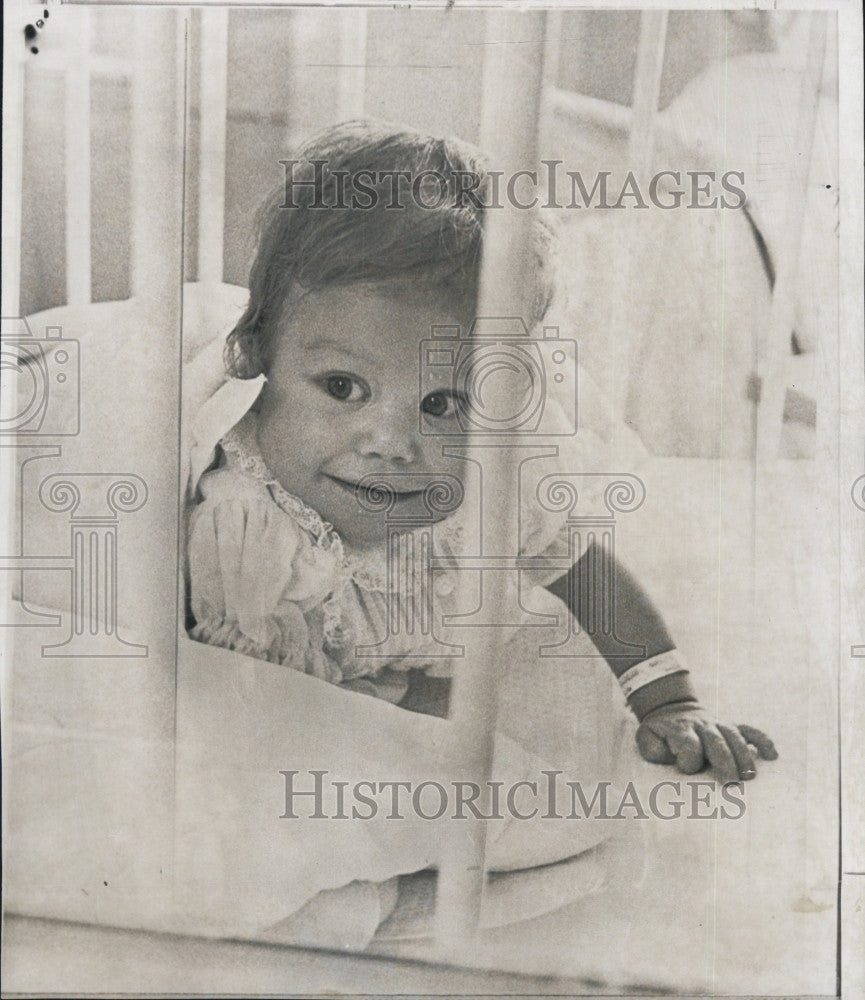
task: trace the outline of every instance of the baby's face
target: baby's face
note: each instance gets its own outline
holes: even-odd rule
[[[350,546],[371,547],[386,537],[385,514],[368,512],[357,502],[355,485],[370,473],[391,484],[399,495],[390,516],[429,517],[421,496],[424,484],[445,472],[462,479],[464,461],[442,455],[444,444],[457,444],[456,398],[446,377],[432,373],[420,380],[420,343],[431,336],[434,325],[459,325],[466,331],[474,319],[469,302],[454,303],[438,289],[401,284],[356,284],[325,289],[305,295],[279,331],[260,405],[259,434],[262,456],[280,483],[331,523]]]

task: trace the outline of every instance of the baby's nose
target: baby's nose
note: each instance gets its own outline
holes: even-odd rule
[[[378,408],[367,413],[358,434],[356,445],[357,450],[362,456],[402,464],[408,464],[417,460],[420,450],[417,405],[416,402],[409,413],[404,412],[402,407]]]

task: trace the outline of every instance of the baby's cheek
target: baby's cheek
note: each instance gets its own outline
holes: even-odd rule
[[[320,411],[322,402],[302,383],[282,387],[263,397],[259,420],[260,436],[266,436],[273,440],[288,444],[298,438],[309,439],[316,436],[321,430],[330,427],[332,422],[324,418]]]
[[[440,517],[436,517],[436,522],[465,509],[470,502],[471,491],[477,480],[469,465],[465,460],[449,456],[443,456],[440,449],[437,454],[438,461],[429,465],[434,480],[437,474],[441,479],[432,499],[437,511],[443,511]]]
[[[320,451],[322,445],[316,440],[318,423],[304,418],[303,408],[282,396],[273,400],[274,405],[262,407],[258,421],[258,441],[265,463],[285,488],[291,489],[298,478],[302,478],[314,455]]]
[[[464,486],[467,464],[462,458],[447,454],[448,450],[463,443],[460,438],[447,436],[435,437],[431,436],[424,441],[423,458],[425,470],[430,473],[456,477]]]

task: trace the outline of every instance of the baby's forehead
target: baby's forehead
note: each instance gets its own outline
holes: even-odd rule
[[[330,286],[305,294],[290,310],[289,325],[294,343],[305,351],[344,349],[377,355],[394,343],[432,336],[438,327],[470,326],[473,320],[474,301],[471,294],[462,294],[445,286],[404,279]]]
[[[339,336],[320,338],[308,331],[306,335],[301,337],[298,346],[305,355],[327,357],[335,355],[354,357],[358,361],[375,362],[379,360],[374,351],[366,351],[362,340]]]

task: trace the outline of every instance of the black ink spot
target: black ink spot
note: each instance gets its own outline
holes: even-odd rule
[[[831,189],[831,184],[826,184],[825,187],[827,190],[830,189]]]
[[[103,885],[107,887],[110,884],[106,881],[103,881]]]
[[[38,54],[39,48],[30,44],[35,40],[38,34],[38,29],[44,28],[45,22],[49,16],[49,10],[43,9],[43,18],[36,20],[35,25],[31,24],[26,25],[24,29],[25,42],[30,48],[30,52],[34,54]]]

